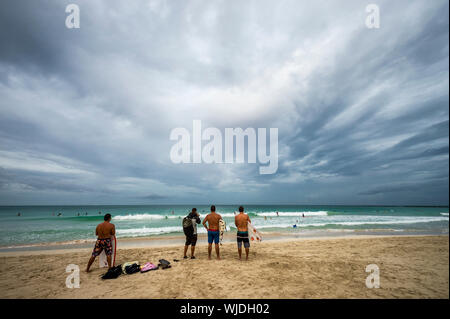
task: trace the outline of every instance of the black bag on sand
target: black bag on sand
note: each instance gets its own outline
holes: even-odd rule
[[[139,265],[135,263],[131,265],[125,267],[125,270],[126,274],[132,274],[140,271],[140,265]]]
[[[164,259],[160,259],[159,262],[158,266],[162,268],[162,269],[171,268],[170,262]]]
[[[119,266],[112,267],[109,269],[108,270],[105,274],[100,277],[103,279],[115,279],[122,274],[122,270],[121,265],[117,265]]]

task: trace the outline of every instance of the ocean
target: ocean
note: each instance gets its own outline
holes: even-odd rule
[[[87,240],[95,240],[95,226],[103,220],[103,215],[109,212],[113,216],[112,221],[116,226],[117,238],[124,238],[175,235],[182,234],[182,219],[193,206],[179,205],[148,205],[142,206],[133,205],[129,206],[0,206],[0,248],[18,247],[26,245]],[[247,205],[245,209],[256,228],[262,232],[283,232],[303,234],[310,232],[362,232],[367,231],[406,232],[434,234],[448,234],[449,226],[449,207],[429,207],[333,206],[274,205]],[[218,213],[222,215],[227,224],[227,230],[235,232],[234,213],[238,211],[238,205],[216,205]],[[196,206],[203,219],[209,211],[209,206]],[[199,227],[199,233],[207,232],[203,227]]]

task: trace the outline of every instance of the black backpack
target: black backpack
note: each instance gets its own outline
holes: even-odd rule
[[[186,236],[190,236],[193,235],[193,228],[192,219],[187,216],[183,218],[182,224],[184,233]]]
[[[131,265],[125,267],[125,273],[128,274],[132,274],[140,271],[140,265],[139,265],[135,263]]]
[[[159,262],[158,267],[163,268],[161,269],[171,268],[170,262],[164,259],[160,259]]]
[[[122,270],[121,265],[117,265],[119,266],[112,267],[109,269],[108,270],[105,274],[100,277],[103,279],[115,279],[122,274]]]

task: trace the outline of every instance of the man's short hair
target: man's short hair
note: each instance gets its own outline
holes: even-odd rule
[[[192,208],[192,212],[196,212],[197,210],[197,208]]]
[[[244,207],[242,206],[239,207],[239,212],[243,212],[244,211]]]
[[[216,208],[215,205],[212,205],[211,208],[211,212],[215,212]]]
[[[111,214],[107,213],[109,214],[105,214],[104,219],[106,221],[112,220],[111,219]]]

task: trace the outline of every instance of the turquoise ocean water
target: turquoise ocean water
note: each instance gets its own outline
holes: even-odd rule
[[[182,234],[181,220],[192,207],[183,205],[173,206],[153,206],[6,206],[0,207],[0,247],[12,247],[24,245],[57,242],[65,242],[94,239],[95,226],[102,221],[105,213],[112,214],[118,238],[141,237]],[[340,231],[347,232],[379,230],[397,232],[423,232],[433,234],[448,234],[449,222],[449,207],[428,207],[332,206],[273,206],[269,205],[259,206],[254,205],[245,207],[254,225],[262,232],[279,232],[302,233],[313,231]],[[227,229],[234,232],[234,213],[239,206],[217,206],[217,212],[221,214],[227,223]],[[209,211],[209,206],[196,206],[203,218]],[[204,228],[199,228],[200,233],[205,232]]]

